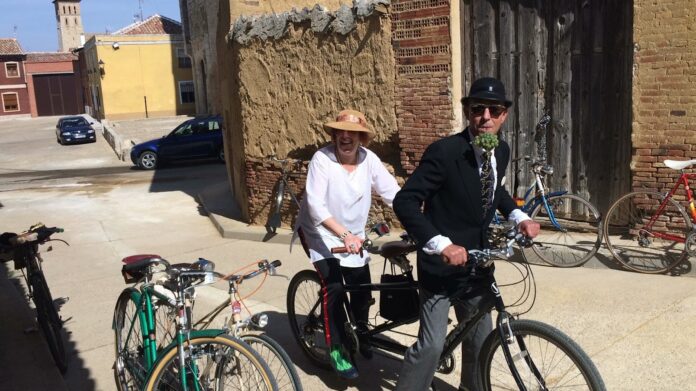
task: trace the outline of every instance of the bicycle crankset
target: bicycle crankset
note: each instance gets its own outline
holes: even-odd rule
[[[436,371],[443,374],[448,374],[452,373],[455,367],[455,363],[453,354],[448,354],[440,361]]]
[[[693,257],[696,256],[696,231],[692,231],[687,237],[685,243],[685,249],[689,256]]]

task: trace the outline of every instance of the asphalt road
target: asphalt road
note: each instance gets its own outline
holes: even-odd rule
[[[390,390],[398,374],[399,362],[378,356],[371,361],[359,360],[360,379],[347,383],[309,363],[290,337],[285,308],[285,294],[290,276],[310,266],[300,251],[288,252],[287,241],[261,242],[222,238],[194,198],[202,189],[228,181],[224,164],[194,164],[147,172],[133,169],[129,163],[119,161],[101,137],[95,144],[59,146],[52,131],[56,118],[0,121],[0,216],[0,231],[19,231],[38,221],[66,228],[59,237],[70,242],[70,247],[56,242],[43,258],[47,280],[65,321],[71,367],[62,379],[52,367],[41,333],[32,332],[31,304],[23,295],[20,273],[0,267],[0,282],[12,281],[13,294],[0,290],[0,389],[37,390],[115,390],[111,368],[114,358],[111,322],[115,300],[125,285],[120,274],[120,258],[139,253],[155,253],[177,263],[202,257],[215,261],[219,271],[232,272],[261,258],[283,260],[279,276],[267,279],[263,288],[249,300],[250,307],[267,310],[270,318],[268,333],[279,341],[294,360],[307,390]],[[696,348],[696,279],[688,277],[652,276],[605,269],[599,265],[595,268],[559,269],[533,266],[537,291],[535,306],[524,318],[545,321],[564,331],[583,347],[598,367],[609,390],[696,390],[694,352]],[[519,279],[513,266],[501,263],[496,271],[502,285]],[[438,390],[454,391],[458,372],[438,376]],[[220,286],[201,290],[202,302],[213,303],[225,295]],[[378,261],[372,263],[373,276],[378,276],[383,265]],[[413,336],[417,326],[411,325],[401,330]],[[503,291],[511,303],[515,292]],[[409,336],[394,336],[408,342]]]

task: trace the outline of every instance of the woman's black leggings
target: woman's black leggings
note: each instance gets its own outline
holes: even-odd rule
[[[338,258],[327,258],[313,263],[319,275],[322,283],[322,311],[325,329],[326,342],[328,346],[344,343],[346,337],[344,326],[346,319],[345,312],[342,307],[342,301],[344,296],[343,281],[347,284],[371,283],[370,271],[368,265],[360,267],[341,267]],[[359,327],[366,327],[368,319],[369,308],[372,297],[371,291],[367,290],[363,292],[350,292],[350,308]]]

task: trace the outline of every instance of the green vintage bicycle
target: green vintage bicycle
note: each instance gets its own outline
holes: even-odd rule
[[[118,299],[114,313],[113,328],[115,332],[116,358],[114,369],[116,383],[119,390],[184,390],[240,390],[277,391],[277,386],[271,371],[263,360],[248,344],[218,329],[192,330],[190,313],[187,309],[186,300],[194,295],[195,287],[213,282],[215,274],[212,262],[202,260],[189,264],[172,264],[156,255],[137,255],[124,258],[122,272],[125,282],[136,284],[122,291]],[[168,331],[173,318],[176,331]]]

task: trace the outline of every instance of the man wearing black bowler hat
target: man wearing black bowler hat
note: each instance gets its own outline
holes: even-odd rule
[[[475,294],[485,280],[465,269],[468,249],[483,249],[487,241],[487,228],[497,210],[518,226],[520,232],[533,238],[539,233],[539,225],[517,208],[515,202],[504,187],[504,176],[510,157],[510,147],[501,139],[493,150],[477,136],[488,133],[496,136],[507,117],[512,102],[506,98],[504,85],[496,78],[484,77],[474,81],[467,97],[462,99],[463,107],[469,126],[461,132],[434,142],[426,149],[417,168],[394,199],[393,207],[402,224],[419,245],[418,258],[418,275],[421,299],[419,339],[407,350],[396,388],[400,391],[407,390],[422,391],[428,389],[436,370],[446,334],[451,296],[464,290],[474,297],[454,306],[458,321],[467,320],[472,314],[481,298]],[[462,362],[460,390],[474,391],[478,389],[476,374],[477,356],[484,339],[492,329],[491,316],[488,312],[462,342]]]

